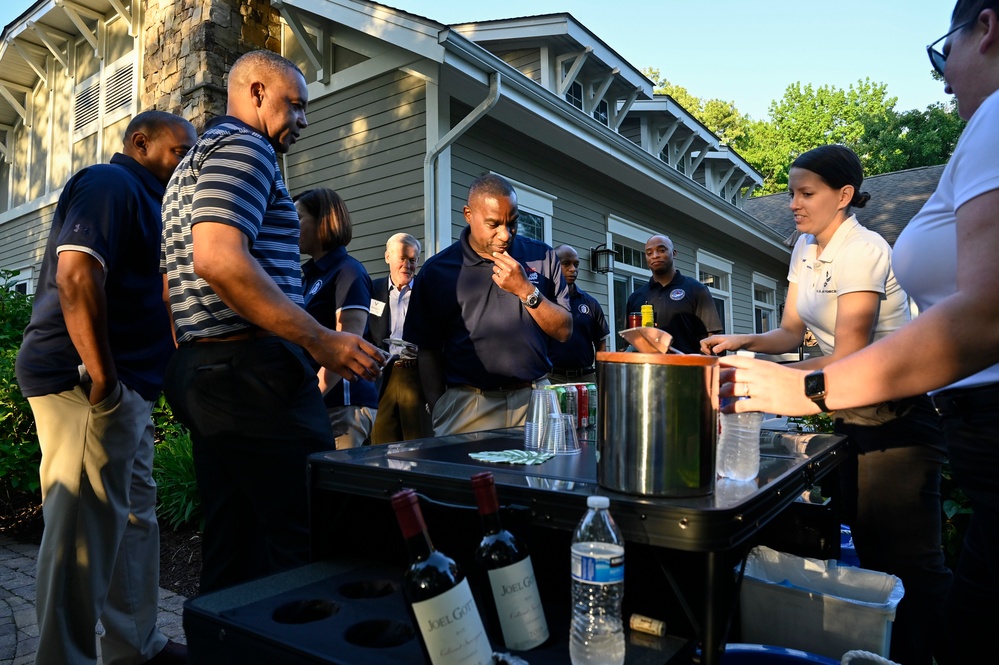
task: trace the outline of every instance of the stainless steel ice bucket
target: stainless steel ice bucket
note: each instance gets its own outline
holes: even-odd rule
[[[717,435],[719,368],[717,358],[697,355],[681,355],[605,352],[597,354],[596,368],[599,406],[597,422],[598,482],[603,487],[632,494],[675,497],[705,495],[713,492],[715,476],[715,454]]]

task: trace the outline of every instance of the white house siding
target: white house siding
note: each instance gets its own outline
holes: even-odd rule
[[[775,278],[780,285],[788,266],[700,224],[696,219],[671,210],[639,191],[626,189],[586,165],[553,153],[540,143],[487,117],[475,125],[452,148],[452,233],[454,238],[464,225],[461,210],[470,182],[483,172],[493,171],[557,197],[554,203],[552,242],[557,245],[565,242],[576,248],[582,258],[580,286],[595,296],[609,313],[608,279],[590,270],[588,249],[606,241],[607,219],[611,215],[670,236],[678,250],[677,267],[685,274],[695,277],[696,251],[701,250],[734,263],[732,279],[732,319],[734,332],[753,331],[752,276],[753,271]]]
[[[508,64],[517,69],[523,74],[536,82],[541,83],[541,52],[539,48],[527,48],[503,52],[496,54]]]
[[[425,82],[402,72],[396,71],[310,101],[308,112],[309,126],[286,159],[286,174],[290,191],[294,194],[315,187],[330,187],[339,193],[350,211],[353,224],[353,239],[348,248],[350,254],[365,263],[373,278],[388,271],[383,259],[385,241],[393,234],[402,231],[423,239],[423,159],[426,149]]]
[[[33,278],[37,282],[39,266],[43,256],[55,208],[55,200],[47,205],[18,216],[14,216],[3,221],[6,216],[0,216],[0,268],[11,270],[34,269]]]

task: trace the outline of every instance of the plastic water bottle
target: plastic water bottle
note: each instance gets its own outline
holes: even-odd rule
[[[763,414],[758,412],[748,412],[735,414],[720,414],[721,428],[717,450],[716,471],[719,476],[737,481],[750,481],[758,476],[760,464],[760,456],[759,437]]]
[[[601,496],[590,496],[587,500],[588,510],[574,532],[571,549],[573,607],[570,633],[570,657],[573,665],[622,665],[625,657],[625,644],[621,607],[624,583],[624,541],[621,533],[608,511],[609,498]]]
[[[746,413],[729,414],[719,413],[720,431],[716,453],[716,471],[719,476],[737,481],[747,481],[756,478],[759,472],[760,460],[760,430],[764,414],[757,412],[744,412]],[[723,406],[729,404],[741,397],[723,400]],[[737,355],[755,356],[752,352],[739,351]]]

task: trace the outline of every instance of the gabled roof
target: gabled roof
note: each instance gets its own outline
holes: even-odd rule
[[[866,177],[860,190],[869,192],[872,198],[863,209],[855,210],[858,220],[864,226],[879,233],[893,246],[900,232],[922,207],[936,188],[945,165],[937,165],[906,170]],[[798,235],[788,207],[788,194],[786,192],[748,199],[745,203],[745,210],[765,224],[787,238],[785,243],[792,247]]]
[[[620,77],[630,85],[641,90],[640,97],[651,98],[653,91],[653,82],[585,26],[568,13],[555,13],[502,19],[493,19],[451,25],[452,29],[476,43],[520,41],[530,37],[541,37],[553,39],[563,39],[565,46],[573,48],[592,46],[594,56],[610,69],[618,69]]]

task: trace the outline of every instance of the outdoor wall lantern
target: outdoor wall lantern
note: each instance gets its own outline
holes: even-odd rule
[[[605,244],[601,244],[594,248],[590,248],[590,260],[591,270],[597,273],[605,274],[613,272],[613,262],[617,254],[615,250],[607,248]]]

